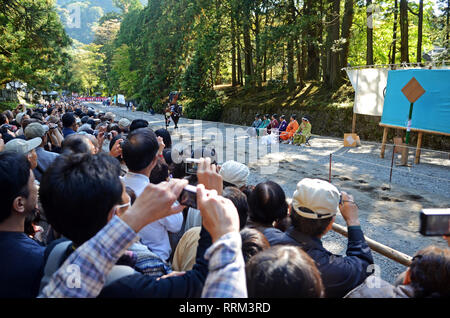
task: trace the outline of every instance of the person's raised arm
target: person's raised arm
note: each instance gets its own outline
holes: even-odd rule
[[[202,215],[203,225],[212,237],[213,245],[209,247],[205,254],[205,259],[209,259],[209,272],[202,293],[202,298],[240,298],[247,297],[247,293],[245,277],[245,265],[241,250],[242,241],[239,232],[239,219],[237,211],[233,203],[229,200],[218,195],[215,190],[207,191],[202,184],[197,186],[197,202]]]
[[[149,184],[131,207],[123,214],[121,219],[116,216],[100,231],[96,235],[73,252],[53,276],[50,282],[42,291],[39,297],[97,297],[105,284],[106,277],[119,258],[130,245],[138,238],[137,233],[146,225],[159,219],[182,211],[184,206],[172,206],[182,190],[187,184],[186,180],[173,179],[169,182],[165,182],[158,185]]]

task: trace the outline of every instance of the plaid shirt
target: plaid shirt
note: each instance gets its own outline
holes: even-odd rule
[[[209,271],[202,293],[202,298],[248,298],[247,293],[245,271],[245,265],[241,249],[242,243],[240,233],[231,232],[223,236],[212,245],[205,253],[205,259],[209,261]]]
[[[48,285],[42,291],[38,297],[59,298],[65,297],[76,298],[82,298],[95,297],[99,295],[105,282],[107,275],[120,257],[127,249],[138,237],[136,233],[124,222],[119,217],[114,216],[112,220],[100,231],[96,235],[74,251],[53,276]]]
[[[60,298],[64,297],[79,298],[98,297],[104,285],[106,277],[119,258],[138,237],[136,233],[124,222],[115,215],[110,222],[92,238],[74,251],[53,276],[48,285],[44,288],[39,297]],[[230,297],[241,298],[247,297],[245,274],[245,266],[241,250],[241,239],[239,233],[229,233],[223,236],[206,251],[205,257],[209,262],[209,273],[202,294],[202,298],[226,298]],[[78,270],[74,270],[74,264]]]

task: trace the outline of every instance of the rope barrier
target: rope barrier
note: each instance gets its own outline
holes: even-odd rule
[[[433,177],[428,175],[415,172],[407,171],[407,172],[403,170],[400,168],[394,167],[393,170],[397,170],[402,172],[405,173],[411,174],[423,177],[429,177],[427,178],[442,180],[446,182],[450,182],[450,179],[448,179],[437,177]],[[391,168],[385,165],[382,165],[374,163],[369,163],[369,162],[356,159],[347,157],[342,155],[338,155],[334,154],[333,157],[334,158],[339,157],[354,161],[360,162],[364,164],[365,165],[369,165],[378,166],[384,168],[390,169]]]

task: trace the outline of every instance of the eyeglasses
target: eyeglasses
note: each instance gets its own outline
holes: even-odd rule
[[[124,204],[120,205],[118,205],[117,204],[116,209],[121,209],[127,207],[127,208],[131,207],[131,199],[129,195],[127,195],[128,199],[128,202]]]

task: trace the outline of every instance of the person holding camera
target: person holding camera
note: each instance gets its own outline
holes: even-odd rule
[[[297,183],[297,188],[293,195],[292,203],[289,207],[289,212],[292,224],[286,231],[270,241],[272,245],[285,244],[290,244],[301,247],[316,263],[321,274],[325,290],[325,297],[332,298],[342,297],[365,280],[372,273],[368,271],[368,266],[374,263],[370,248],[365,240],[358,217],[358,208],[352,196],[344,192],[339,192],[335,186],[323,180],[306,178]],[[337,213],[341,213],[348,226],[348,244],[346,256],[334,255],[323,247],[321,238],[331,229]]]
[[[125,185],[129,187],[139,196],[150,182],[150,175],[158,160],[162,155],[164,144],[162,138],[157,136],[150,128],[140,128],[129,133],[128,138],[122,143],[122,156],[128,169],[127,174],[122,178]],[[169,238],[169,232],[176,233],[181,229],[183,222],[183,213],[169,216],[146,226],[140,233],[143,244],[164,260],[168,260],[172,251]]]

